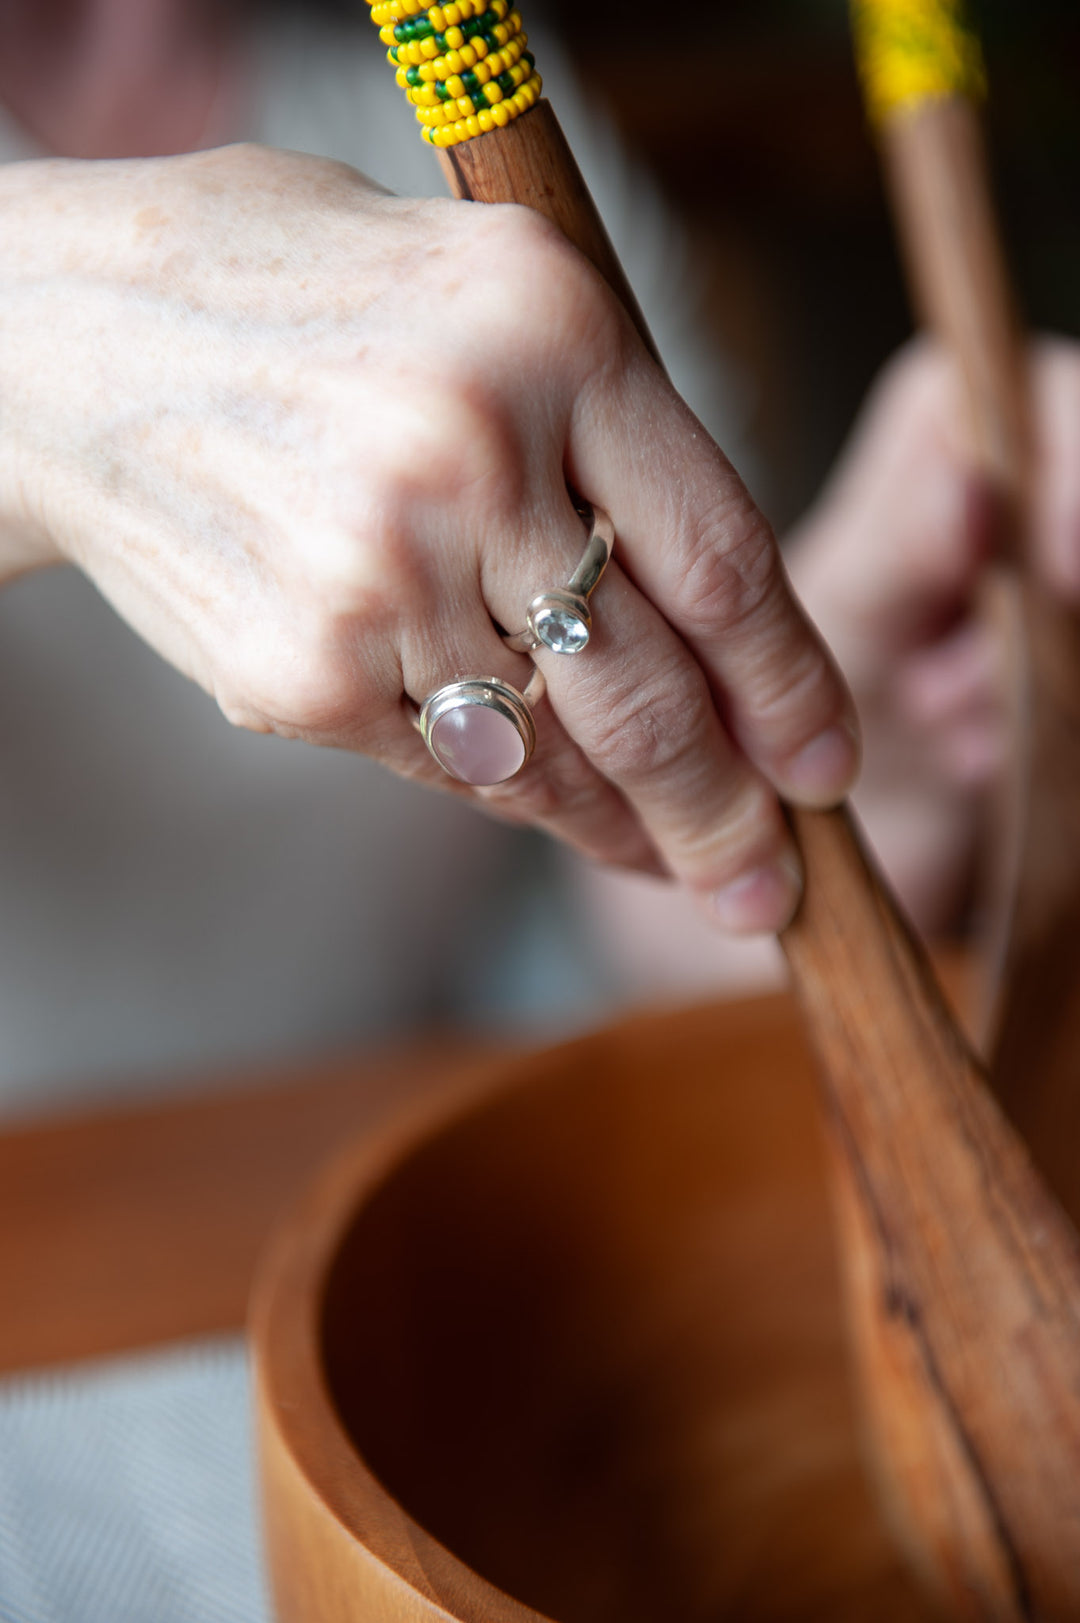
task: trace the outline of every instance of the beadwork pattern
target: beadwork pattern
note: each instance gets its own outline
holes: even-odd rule
[[[449,0],[446,4],[424,5],[421,0],[369,0],[372,20],[378,27],[399,84],[414,108],[425,140],[438,147],[449,147],[508,124],[536,103],[543,84],[528,49],[520,13],[511,7],[511,0]]]
[[[898,108],[930,98],[962,96],[979,101],[986,93],[985,67],[978,39],[966,22],[962,0],[850,0],[857,64],[871,121],[878,123]]]

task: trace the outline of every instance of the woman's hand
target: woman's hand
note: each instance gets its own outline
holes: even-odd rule
[[[496,674],[523,689],[531,663],[504,647],[495,624],[517,631],[534,594],[564,582],[582,552],[583,532],[565,481],[613,515],[617,552],[593,599],[594,638],[573,660],[538,651],[549,689],[537,712],[538,749],[521,776],[476,794],[496,813],[540,824],[596,859],[674,873],[731,929],[779,928],[798,900],[798,867],[775,792],[810,805],[836,801],[853,778],[856,753],[851,705],[833,665],[791,596],[771,533],[725,458],[664,380],[601,280],[549,225],[525,210],[393,199],[341,165],[253,147],[180,158],[112,164],[33,163],[0,169],[0,563],[4,574],[65,558],[79,564],[150,644],[210,692],[235,724],[368,753],[408,776],[448,786],[413,728],[408,704],[463,674]]]
[[[960,380],[944,355],[925,340],[910,344],[884,371],[859,419],[850,444],[815,506],[789,542],[788,558],[799,593],[839,660],[856,698],[865,733],[865,766],[856,802],[890,875],[921,925],[930,930],[948,925],[967,885],[981,793],[1000,768],[1005,734],[993,633],[975,617],[978,574],[994,547],[996,515],[992,493],[974,474],[965,428],[966,410]],[[1034,565],[1057,592],[1080,601],[1080,344],[1047,339],[1031,352],[1035,455],[1031,544]]]

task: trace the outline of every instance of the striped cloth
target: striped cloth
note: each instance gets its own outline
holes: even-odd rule
[[[0,1380],[0,1623],[270,1623],[258,1544],[248,1369],[243,1341],[232,1337],[188,1343],[170,1350]]]

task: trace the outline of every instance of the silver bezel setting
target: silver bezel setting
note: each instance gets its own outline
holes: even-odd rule
[[[586,598],[570,591],[556,589],[537,595],[529,605],[526,615],[526,624],[528,632],[537,644],[541,644],[553,652],[562,655],[573,655],[579,653],[587,646],[591,631],[591,617]],[[539,622],[542,614],[554,610],[562,610],[585,631],[581,641],[573,646],[557,649],[545,634]]]
[[[583,556],[564,587],[547,590],[535,596],[527,608],[525,629],[504,636],[504,642],[514,651],[532,653],[542,646],[558,656],[578,654],[588,645],[592,624],[588,600],[607,567],[614,544],[614,529],[611,518],[603,510],[582,502],[575,507],[589,531]],[[536,616],[540,610],[557,607],[569,612],[586,633],[579,644],[557,649],[537,631]]]

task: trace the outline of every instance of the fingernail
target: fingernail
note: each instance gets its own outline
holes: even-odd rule
[[[819,806],[832,805],[843,799],[850,789],[857,775],[859,760],[858,734],[854,725],[842,724],[827,729],[806,745],[788,764],[783,773],[784,785],[789,794],[800,803]]]
[[[713,919],[726,932],[741,935],[778,932],[790,922],[802,894],[802,871],[797,855],[791,850],[772,863],[754,869],[712,894],[710,901]]]

